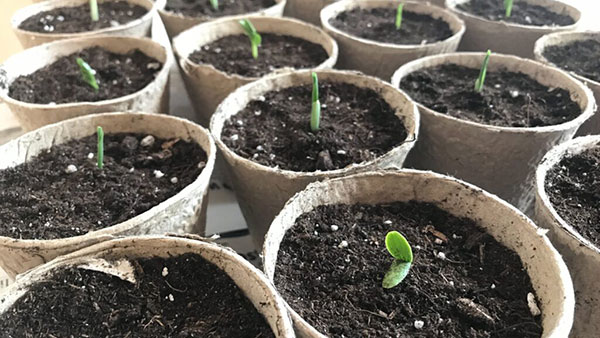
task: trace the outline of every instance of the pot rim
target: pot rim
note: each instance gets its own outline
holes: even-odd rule
[[[176,12],[168,10],[164,6],[157,11],[162,15],[166,15],[170,17],[179,18],[188,20],[193,21],[199,21],[197,20],[206,21],[210,21],[225,18],[238,17],[242,17],[250,15],[257,15],[265,10],[280,6],[283,7],[285,6],[287,0],[273,0],[275,4],[267,7],[261,8],[253,12],[236,14],[224,16],[216,17],[204,15],[198,16],[187,16],[181,13]]]

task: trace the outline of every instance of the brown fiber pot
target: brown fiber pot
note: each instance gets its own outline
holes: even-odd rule
[[[533,26],[509,23],[502,21],[493,21],[485,19],[455,8],[460,4],[471,1],[472,0],[446,0],[446,7],[461,18],[465,22],[467,29],[459,47],[460,51],[473,51],[480,52],[489,49],[497,53],[510,54],[522,57],[530,58],[534,57],[532,48],[536,40],[546,34],[555,32],[575,30],[578,26],[582,14],[576,8],[558,1],[550,0],[521,0],[533,4],[543,6],[555,12],[567,14],[573,18],[575,23],[568,26]]]
[[[269,167],[254,162],[240,156],[227,147],[220,139],[225,122],[236,114],[252,100],[270,91],[298,85],[311,83],[311,71],[305,71],[290,73],[267,77],[238,88],[220,104],[212,118],[210,129],[219,149],[226,160],[228,173],[245,219],[257,248],[261,247],[266,233],[272,220],[289,198],[312,182],[329,178],[343,176],[358,172],[389,167],[398,168],[402,166],[407,155],[414,145],[413,140],[417,139],[419,124],[419,116],[415,105],[404,94],[387,83],[375,78],[362,75],[354,72],[327,70],[317,71],[319,80],[349,83],[361,87],[369,88],[379,93],[395,111],[397,116],[404,119],[404,124],[407,131],[407,141],[372,161],[352,165],[345,168],[331,171],[298,172]]]
[[[577,138],[554,147],[544,158],[537,169],[536,178],[536,191],[535,218],[539,226],[550,230],[549,237],[565,260],[571,273],[576,293],[576,302],[574,326],[570,337],[577,338],[596,338],[600,329],[600,282],[600,249],[582,236],[556,212],[546,192],[545,183],[548,171],[559,163],[564,157],[577,154],[589,149],[600,147],[600,135]]]
[[[465,30],[464,22],[451,12],[428,3],[412,2],[405,2],[404,10],[427,15],[443,20],[448,23],[453,33],[451,37],[445,40],[421,45],[402,45],[378,42],[357,37],[334,27],[329,23],[330,19],[337,17],[341,13],[356,8],[384,8],[397,9],[398,1],[380,0],[340,0],[326,7],[320,12],[321,23],[324,28],[339,44],[340,52],[337,68],[344,69],[358,70],[366,74],[378,77],[385,80],[389,79],[397,68],[410,61],[426,56],[456,51]]]
[[[495,194],[524,211],[530,211],[534,197],[533,188],[533,179],[537,165],[546,152],[555,145],[571,139],[579,127],[592,116],[595,106],[594,98],[590,90],[561,70],[534,61],[501,54],[492,54],[489,65],[489,71],[504,69],[529,75],[540,83],[551,88],[563,88],[571,94],[571,98],[580,106],[582,114],[575,119],[558,125],[530,128],[500,127],[471,122],[440,113],[418,104],[422,119],[420,138],[409,161],[415,168],[426,169],[448,174],[479,186],[488,191]],[[398,88],[404,77],[415,71],[444,64],[455,64],[480,69],[485,53],[455,53],[429,57],[414,61],[403,66],[393,75],[392,84]]]
[[[0,169],[10,168],[26,162],[43,151],[53,146],[94,134],[97,126],[102,126],[106,133],[131,132],[149,134],[163,138],[180,138],[198,143],[208,156],[206,166],[197,179],[177,194],[139,215],[124,222],[80,236],[53,240],[22,240],[0,236],[0,266],[13,281],[16,275],[61,255],[67,254],[87,246],[119,236],[158,234],[169,232],[182,234],[187,233],[204,234],[205,228],[209,181],[214,167],[216,148],[212,138],[207,130],[186,120],[164,115],[139,113],[109,113],[85,116],[46,126],[35,131],[26,134],[0,147]]]
[[[266,237],[263,249],[263,269],[269,280],[273,282],[279,248],[287,230],[294,226],[296,219],[301,215],[322,205],[345,204],[380,204],[384,203],[414,201],[432,203],[458,217],[465,217],[475,220],[479,226],[501,243],[518,254],[530,278],[542,310],[543,337],[562,338],[566,337],[573,323],[574,301],[573,285],[566,266],[559,254],[545,235],[545,230],[536,227],[528,218],[515,208],[493,195],[465,182],[435,173],[412,170],[370,172],[311,184],[305,189],[291,198],[274,220]],[[321,338],[325,337],[298,315],[294,310],[289,308],[298,336]]]

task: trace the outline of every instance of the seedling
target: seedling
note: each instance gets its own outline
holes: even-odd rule
[[[512,9],[513,5],[513,0],[504,0],[505,13],[505,17],[507,17],[507,18],[511,16]]]
[[[401,28],[402,20],[403,6],[405,5],[402,3],[401,2],[398,6],[396,16],[395,25],[397,30],[399,30]]]
[[[258,59],[258,46],[260,46],[262,41],[261,35],[257,33],[256,29],[255,28],[249,20],[246,19],[238,21],[243,28],[251,43],[252,49],[252,55],[254,59]]]
[[[217,0],[209,0],[210,2],[210,3],[215,11],[219,9],[219,1]]]
[[[479,76],[475,83],[475,88],[474,88],[476,92],[480,92],[482,91],[486,75],[490,57],[491,56],[491,52],[492,51],[488,50],[484,59],[482,66],[480,70]]]
[[[321,113],[321,107],[319,99],[318,82],[318,78],[316,73],[312,71],[312,82],[313,80],[312,96],[311,123],[310,121],[312,131],[315,132],[319,130]]]
[[[386,247],[389,252],[395,259],[386,273],[383,280],[382,286],[387,289],[393,288],[402,282],[407,276],[413,261],[413,256],[411,247],[405,237],[397,231],[391,231],[386,236],[385,241]]]
[[[90,6],[90,13],[92,21],[96,22],[97,20],[98,22],[99,18],[98,5],[97,0],[89,0]]]
[[[103,169],[104,163],[103,164],[104,154],[104,135],[103,128],[99,126],[97,128],[97,165],[99,169]]]
[[[99,89],[95,76],[96,72],[93,68],[81,58],[77,57],[76,61],[79,66],[81,75],[84,81],[89,85],[97,92]]]

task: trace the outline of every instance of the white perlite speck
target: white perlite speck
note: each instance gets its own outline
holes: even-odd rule
[[[527,300],[528,306],[532,315],[534,316],[538,316],[542,313],[541,312],[538,306],[534,295],[532,294],[534,293],[529,292],[527,295]]]
[[[168,268],[166,267],[164,267],[162,271],[162,276],[165,277],[167,276],[169,272],[168,273]]]
[[[438,258],[444,260],[446,259],[446,257],[445,253],[441,252],[438,252],[436,256]]]
[[[149,147],[153,145],[155,141],[155,138],[151,135],[149,135],[145,137],[140,141],[141,146],[145,147]]]
[[[71,164],[70,166],[69,164],[65,170],[66,173],[69,174],[77,172],[78,169],[77,168],[75,165]]]
[[[339,230],[339,226],[335,225],[331,225],[331,231],[334,232]]]
[[[346,240],[344,240],[337,246],[340,248],[347,248],[349,244],[348,243]]]
[[[159,170],[154,170],[154,172],[153,173],[156,178],[161,178],[165,176],[165,174]]]
[[[178,183],[178,178],[176,177],[172,177],[170,180],[170,182],[174,184]]]
[[[171,294],[169,294],[168,298],[172,303],[174,300],[174,296]]]
[[[414,327],[419,330],[423,328],[425,323],[424,322],[424,321],[419,320],[415,320],[414,323]]]
[[[93,159],[94,157],[94,153],[92,153],[90,152],[87,156],[88,159]]]
[[[392,221],[391,220],[387,220],[383,222],[385,225],[391,225],[392,223]]]

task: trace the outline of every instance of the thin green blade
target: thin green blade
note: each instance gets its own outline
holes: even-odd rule
[[[401,283],[407,276],[411,267],[412,263],[399,260],[394,260],[389,269],[386,273],[383,280],[382,284],[383,288],[389,289],[394,287]]]
[[[413,255],[412,250],[407,240],[403,235],[396,231],[390,231],[386,236],[385,242],[387,250],[389,251],[392,256],[398,260],[409,263],[413,261]]]

